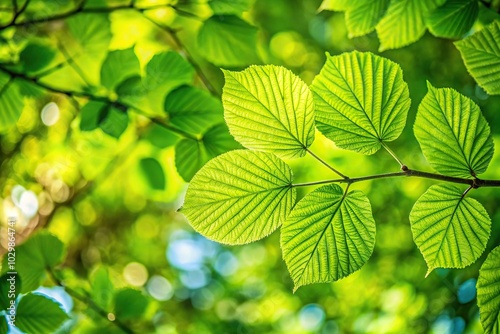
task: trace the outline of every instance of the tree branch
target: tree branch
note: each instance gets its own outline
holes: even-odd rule
[[[304,183],[292,184],[293,187],[308,186],[335,183],[345,183],[350,184],[358,182],[386,178],[402,177],[403,176],[425,178],[460,184],[468,184],[471,188],[490,187],[500,187],[500,180],[484,180],[476,178],[474,179],[461,178],[432,173],[416,170],[407,169],[406,171],[371,175],[361,177],[325,180]]]
[[[116,326],[124,332],[128,334],[132,334],[135,332],[118,319],[111,320],[109,316],[111,314],[103,309],[98,305],[90,298],[81,294],[75,290],[65,285],[55,274],[51,267],[47,267],[46,270],[49,276],[53,281],[57,285],[64,288],[67,293],[74,298],[85,304],[93,310],[103,318],[110,322]]]

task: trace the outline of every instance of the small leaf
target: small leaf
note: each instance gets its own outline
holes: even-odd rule
[[[430,31],[434,36],[448,38],[459,38],[469,31],[477,18],[479,11],[479,5],[477,0],[448,0],[445,4],[432,12],[427,19],[427,25]]]
[[[148,131],[144,134],[143,138],[149,141],[150,143],[159,148],[165,148],[173,146],[177,144],[181,138],[181,136],[171,131],[164,127],[154,123],[151,123]]]
[[[124,111],[118,109],[114,107],[110,107],[105,114],[104,117],[100,123],[100,127],[104,132],[113,137],[118,139],[123,133],[126,129],[128,125],[128,113]]]
[[[171,51],[157,54],[153,56],[147,65],[145,71],[146,73],[143,84],[145,91],[151,91],[161,87],[163,91],[168,91],[181,85],[190,83],[193,79],[195,71],[191,65],[186,61],[182,57],[179,53]]]
[[[128,48],[130,49],[117,50],[109,52],[101,68],[101,84],[108,89],[113,89],[120,83],[128,78],[140,75],[140,64],[138,59],[134,52],[134,48]]]
[[[222,97],[224,107],[225,119],[231,133],[241,144],[247,148],[274,153],[280,157],[287,158],[303,157],[306,153],[306,149],[314,142],[314,106],[312,94],[306,84],[290,71],[282,67],[271,65],[264,66],[252,66],[241,72],[224,71],[226,81]]]
[[[375,223],[368,198],[360,191],[351,191],[346,195],[339,185],[328,185],[319,188],[304,197],[294,208],[281,229],[281,247],[283,251],[283,256],[295,285],[294,290],[306,284],[332,282],[347,276],[361,268],[367,261],[371,255],[375,244]]]
[[[99,266],[97,269],[92,272],[89,278],[91,289],[92,300],[98,305],[106,311],[109,312],[111,311],[111,304],[114,293],[114,287],[111,281],[109,276],[109,272],[107,268],[103,266]]]
[[[259,62],[259,58],[256,51],[257,47],[257,28],[251,25],[239,17],[232,15],[215,15],[205,21],[198,35],[198,47],[202,55],[209,61],[218,66],[233,67],[239,67]]]
[[[39,232],[31,237],[23,244],[16,248],[16,270],[21,279],[22,283],[20,293],[26,293],[38,288],[46,276],[46,268],[51,268],[62,261],[64,253],[64,245],[58,238],[47,232]],[[8,271],[7,257],[4,257],[2,268],[4,272]]]
[[[492,250],[483,264],[479,272],[479,277],[477,283],[477,298],[480,314],[481,324],[486,334],[496,334],[500,333],[500,246]]]
[[[69,319],[68,315],[67,315],[58,303],[52,299],[40,294],[29,293],[21,299],[18,305],[16,315],[16,327],[17,327],[24,332],[32,334],[47,334],[54,333],[62,325],[65,320]]]
[[[152,158],[144,158],[140,160],[140,167],[147,180],[150,187],[155,190],[161,190],[165,189],[166,184],[166,180],[165,176],[164,171],[160,163],[156,159]]]
[[[334,141],[338,147],[366,154],[373,154],[382,147],[381,143],[396,140],[404,128],[410,104],[409,92],[400,66],[389,60],[370,53],[363,53],[355,51],[337,56],[327,55],[327,60],[321,71],[314,80],[311,86],[314,96],[316,108],[316,120],[318,129],[328,138]]]
[[[140,291],[128,288],[117,291],[115,298],[115,309],[114,313],[118,319],[129,319],[140,318],[144,313],[146,309],[148,304],[148,300]]]
[[[377,25],[376,29],[380,42],[379,51],[404,47],[419,40],[425,34],[426,28],[424,17],[437,6],[436,0],[392,0],[386,14]]]
[[[428,83],[428,92],[419,106],[414,127],[414,133],[427,160],[437,171],[451,176],[462,177],[473,177],[484,172],[493,156],[494,147],[489,127],[478,106],[470,99],[449,88],[436,89]]]
[[[500,21],[496,20],[480,31],[460,41],[455,42],[455,45],[461,54],[467,69],[482,88],[490,95],[496,95],[500,94]]]
[[[221,123],[207,130],[201,139],[186,138],[178,142],[175,148],[175,162],[178,173],[187,182],[189,182],[198,170],[202,167],[211,159],[219,155],[228,151],[241,148],[241,147],[228,132],[228,130],[225,124]]]
[[[184,205],[181,212],[187,217],[194,229],[208,238],[226,244],[244,244],[261,239],[270,234],[280,226],[292,208],[295,201],[295,189],[291,187],[292,179],[292,170],[281,160],[270,153],[236,150],[224,154],[208,162],[193,178],[188,188]]]
[[[18,120],[22,112],[24,105],[24,100],[20,93],[19,87],[14,79],[11,79],[9,75],[0,72],[0,134],[7,132],[10,128],[14,126]]]
[[[40,44],[31,42],[27,44],[23,50],[19,55],[19,61],[23,67],[25,72],[35,72],[44,68],[51,62],[55,55],[54,50],[49,47],[45,45]]]
[[[81,110],[81,115],[80,130],[85,131],[91,131],[99,127],[107,134],[115,138],[119,138],[126,129],[128,125],[128,113],[120,110],[113,106],[104,102],[96,101],[89,101]]]
[[[487,212],[481,204],[475,200],[462,195],[463,191],[454,186],[446,185],[433,185],[418,200],[413,207],[409,217],[414,240],[423,255],[428,267],[428,275],[434,268],[464,268],[477,260],[483,253],[490,235],[491,222]]]
[[[349,33],[349,38],[351,38],[365,35],[373,31],[378,22],[379,22],[386,12],[390,2],[390,0],[379,0],[361,1],[353,1],[352,7],[347,10],[345,18],[347,29]]]
[[[169,122],[176,127],[194,135],[201,134],[206,131],[209,127],[224,121],[223,116],[223,107],[219,100],[213,97],[205,91],[191,86],[183,86],[171,92],[165,99],[165,110],[169,116]]]

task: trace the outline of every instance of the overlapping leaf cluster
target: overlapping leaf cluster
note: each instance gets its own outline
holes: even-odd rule
[[[314,140],[315,127],[339,147],[364,154],[372,154],[399,137],[404,127],[410,105],[409,92],[400,67],[387,59],[372,54],[353,51],[336,56],[327,55],[327,62],[309,87],[287,69],[273,65],[253,66],[241,72],[224,71],[226,82],[223,94],[225,119],[231,133],[247,150],[237,150],[226,153],[208,162],[194,177],[188,189],[182,211],[197,231],[219,243],[242,244],[259,240],[280,227],[283,256],[296,288],[308,284],[334,281],[345,277],[359,269],[367,262],[374,248],[376,229],[369,200],[361,191],[349,189],[352,183],[348,177],[338,173],[342,178],[337,181],[348,184],[345,190],[334,184],[321,186],[296,203],[292,172],[282,159],[297,158],[311,152],[309,148]],[[463,189],[445,184],[434,185],[418,199],[409,216],[415,242],[425,258],[430,272],[435,268],[462,268],[476,261],[484,251],[490,235],[491,222],[487,212],[479,202],[467,196],[479,174],[485,172],[493,155],[493,142],[489,127],[478,106],[470,99],[449,88],[434,88],[429,82],[427,94],[419,105],[414,131],[423,153],[433,168],[446,176],[472,180],[469,188]],[[489,303],[488,307],[498,311],[500,303]],[[409,171],[403,164],[402,169]]]
[[[500,22],[495,20],[481,30],[467,37],[467,33],[473,28],[475,22],[480,20],[480,13],[489,11],[479,0],[354,0],[350,1],[340,0],[324,0],[320,9],[345,12],[345,18],[348,32],[350,38],[362,36],[376,30],[380,43],[379,51],[404,47],[419,40],[428,29],[435,37],[454,39],[466,38],[455,43],[456,47],[460,50],[463,59],[469,71],[483,89],[490,95],[500,95],[500,52],[498,40],[500,39]]]

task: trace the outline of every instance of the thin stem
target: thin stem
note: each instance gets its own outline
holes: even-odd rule
[[[392,150],[382,141],[381,140],[381,144],[388,153],[397,161],[400,166],[402,170],[405,170],[406,165],[402,162]]]
[[[48,274],[55,284],[64,288],[66,292],[74,298],[85,304],[92,309],[103,318],[110,322],[126,333],[128,334],[132,334],[135,332],[118,319],[110,320],[109,315],[111,314],[104,310],[91,299],[81,294],[75,290],[67,286],[58,278],[50,267],[47,267],[46,270]]]
[[[431,179],[454,183],[466,184],[475,189],[482,187],[500,187],[500,180],[493,180],[471,179],[454,177],[421,171],[407,169],[409,170],[398,172],[388,173],[371,175],[353,178],[335,179],[293,184],[292,185],[293,187],[310,186],[333,183],[346,183],[350,184],[365,181],[377,179],[400,177],[406,176],[407,177],[415,177]]]
[[[305,148],[307,152],[324,165],[335,173],[341,177],[345,180],[349,179],[349,178],[334,168],[329,164],[315,154],[310,150],[307,148]]]
[[[0,70],[8,74],[12,79],[18,78],[24,80],[53,93],[62,94],[71,97],[76,96],[88,98],[95,101],[99,101],[107,104],[111,104],[121,110],[132,110],[147,117],[148,113],[135,106],[119,101],[112,101],[105,97],[97,96],[84,92],[71,91],[55,88],[39,81],[39,78],[28,76],[22,73],[18,73],[10,70],[0,65]],[[197,137],[182,130],[165,123],[160,119],[148,117],[150,121],[182,136],[194,140],[200,140]]]

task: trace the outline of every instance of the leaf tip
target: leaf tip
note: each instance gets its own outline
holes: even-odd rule
[[[425,275],[425,278],[427,278],[431,272],[436,268],[433,267],[429,267]]]
[[[433,86],[429,80],[426,80],[426,84],[428,89],[428,91],[430,91],[436,88]]]

